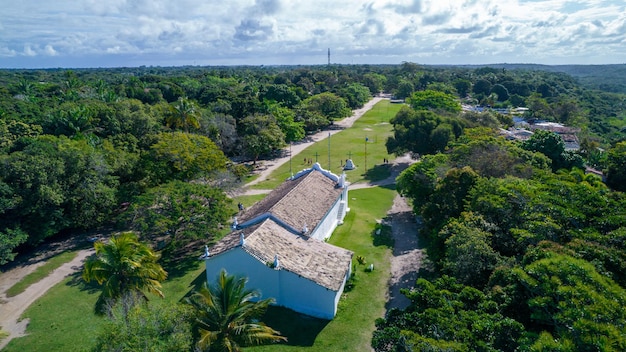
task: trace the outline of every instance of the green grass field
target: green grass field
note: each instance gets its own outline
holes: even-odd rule
[[[389,121],[401,108],[401,104],[392,104],[387,100],[382,100],[355,122],[352,127],[330,136],[330,170],[338,174],[342,172],[346,159],[351,157],[357,168],[346,172],[348,180],[352,183],[367,180],[374,180],[382,175],[376,172],[376,165],[382,165],[384,158],[390,159],[394,157],[387,153],[385,143],[388,137],[393,134],[393,128]],[[329,169],[329,147],[328,138],[323,140],[308,147],[304,151],[293,157],[291,169],[295,173],[311,166],[303,161],[310,158],[314,163],[317,159],[323,168]],[[253,186],[254,189],[273,189],[290,176],[290,163],[285,163],[275,171],[266,179]]]

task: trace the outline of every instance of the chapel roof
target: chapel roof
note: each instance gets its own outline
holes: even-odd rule
[[[299,177],[285,181],[263,199],[244,212],[238,219],[240,228],[246,228],[253,221],[264,214],[270,214],[294,229],[301,230],[305,226],[311,231],[313,231],[342,193],[342,188],[338,186],[337,181],[323,173],[314,169],[309,169]]]
[[[350,268],[353,252],[310,237],[292,233],[274,221],[268,218],[250,234],[246,237],[243,249],[263,263],[273,262],[276,255],[278,256],[279,270],[286,270],[310,280],[324,287],[337,292],[341,287]]]
[[[245,243],[242,247],[248,253],[263,263],[273,262],[276,255],[278,256],[280,270],[286,270],[303,277],[331,290],[338,291],[341,287],[350,268],[353,252],[304,235],[299,231],[306,225],[310,233],[326,215],[342,192],[342,188],[338,186],[339,178],[316,165],[310,169],[304,170],[292,178],[286,181],[242,214],[238,220],[238,227],[215,244],[210,250],[210,255],[215,256],[241,246],[241,237],[243,233]]]

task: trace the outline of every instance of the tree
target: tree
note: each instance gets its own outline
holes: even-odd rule
[[[570,340],[578,351],[615,350],[626,350],[626,312],[623,308],[626,303],[626,291],[610,279],[597,272],[591,263],[565,255],[546,251],[542,257],[521,268],[513,268],[513,273],[518,282],[528,305],[531,319],[536,328],[555,333],[558,337]],[[511,302],[515,305],[524,304],[521,302]]]
[[[199,113],[197,105],[192,101],[185,97],[179,97],[177,102],[170,104],[167,116],[166,121],[168,127],[182,128],[185,132],[189,133],[189,127],[198,128],[200,127],[199,120]]]
[[[16,253],[13,252],[13,250],[28,239],[28,235],[24,232],[19,229],[5,228],[4,229],[0,228],[0,265],[3,265],[11,261],[15,258]]]
[[[151,176],[157,181],[165,181],[173,179],[188,180],[200,177],[209,177],[214,171],[225,169],[227,161],[226,157],[220,149],[208,138],[203,136],[181,132],[175,132],[173,133],[162,133],[156,136],[157,141],[151,147],[151,153],[147,156],[150,166]]]
[[[294,111],[285,107],[283,107],[276,103],[268,103],[268,112],[274,116],[277,124],[285,135],[285,142],[292,142],[302,140],[305,136],[304,123],[301,121],[295,121],[296,116]]]
[[[177,249],[196,239],[210,239],[217,235],[221,227],[231,216],[230,205],[232,201],[221,189],[202,184],[177,181],[173,181],[168,183],[149,189],[145,193],[134,198],[129,208],[120,215],[120,220],[126,226],[141,233],[148,238],[167,238],[173,249]]]
[[[319,113],[331,120],[339,119],[350,116],[351,112],[345,100],[342,98],[330,92],[323,92],[325,93],[318,94],[306,99],[302,103],[306,110]]]
[[[457,91],[458,95],[462,98],[466,97],[470,91],[472,85],[471,81],[470,81],[466,79],[458,79],[453,82],[454,87]]]
[[[363,84],[369,89],[371,94],[374,95],[379,94],[383,90],[386,83],[387,79],[384,75],[376,73],[367,73],[363,75]]]
[[[281,148],[285,145],[285,135],[276,122],[276,118],[271,115],[267,115],[255,114],[244,119],[241,123],[241,132],[243,136],[243,144],[244,152],[256,162],[261,155],[267,155]]]
[[[445,242],[446,253],[443,267],[462,284],[469,285],[480,289],[485,285],[494,269],[499,262],[499,255],[491,248],[491,233],[487,231],[492,229],[493,225],[485,222],[483,218],[471,213],[463,213],[460,217],[452,220],[440,231],[439,237],[447,238]]]
[[[493,85],[490,91],[491,94],[496,94],[497,96],[497,101],[499,102],[503,102],[509,99],[510,96],[508,91],[507,88],[500,84],[497,84]]]
[[[425,90],[423,91],[419,91],[412,94],[408,101],[411,107],[416,110],[429,110],[437,112],[456,113],[461,111],[461,106],[457,99],[452,95],[440,91],[430,90]]]
[[[397,189],[400,194],[411,199],[416,214],[421,213],[421,207],[427,203],[434,192],[439,178],[442,178],[444,170],[448,168],[447,161],[449,160],[445,154],[438,154],[434,155],[427,155],[421,158],[420,162],[413,164],[403,171],[396,180]]]
[[[82,277],[87,282],[95,281],[102,286],[102,291],[96,303],[95,312],[102,314],[107,304],[118,299],[126,293],[135,293],[145,298],[144,290],[163,297],[160,282],[166,279],[167,273],[157,262],[160,256],[146,245],[139,242],[137,235],[131,232],[125,232],[111,238],[108,243],[100,242],[95,242],[95,256],[89,257],[85,264]]]
[[[205,283],[201,290],[193,294],[187,301],[195,311],[195,324],[199,338],[196,346],[203,351],[222,351],[233,352],[242,351],[242,347],[286,341],[286,338],[281,336],[279,332],[258,321],[268,307],[274,300],[270,298],[256,301],[261,296],[258,291],[246,289],[247,278],[228,275],[223,269],[218,276],[216,284],[210,286]]]
[[[617,144],[607,152],[607,176],[606,183],[612,188],[626,193],[626,141]]]
[[[396,309],[390,310],[385,318],[376,321],[377,330],[373,333],[372,346],[376,352],[423,351],[515,351],[519,345],[518,341],[524,332],[524,326],[510,318],[504,316],[500,313],[498,304],[479,290],[458,283],[453,277],[444,276],[431,282],[423,278],[418,279],[414,288],[401,292],[411,300],[410,306],[404,311]]]
[[[526,150],[543,153],[545,155],[552,161],[552,170],[555,171],[562,168],[570,168],[574,166],[582,167],[582,158],[575,158],[569,153],[565,152],[565,145],[562,138],[558,134],[544,130],[535,130],[534,134],[526,141],[522,142],[521,147]]]
[[[443,118],[431,111],[424,110],[416,111],[407,107],[402,107],[400,111],[389,121],[393,124],[394,130],[394,136],[389,138],[386,143],[387,149],[389,153],[395,153],[399,155],[409,151],[421,154],[430,154],[436,152],[439,145],[436,146],[431,143],[431,136],[433,136],[433,132],[442,121]]]
[[[413,83],[407,80],[403,79],[398,83],[398,87],[394,92],[395,97],[399,99],[404,99],[408,97],[413,93],[415,89]]]
[[[274,84],[268,86],[266,90],[262,96],[262,98],[267,100],[274,101],[288,108],[294,108],[301,101],[299,97],[294,90],[285,84]]]
[[[360,84],[356,83],[352,83],[345,88],[340,91],[341,96],[347,101],[348,105],[351,109],[357,109],[362,107],[370,98],[370,92],[368,88]]]

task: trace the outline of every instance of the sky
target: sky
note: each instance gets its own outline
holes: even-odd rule
[[[626,0],[298,0],[0,0],[0,68],[60,68],[207,65],[322,65],[328,63],[328,49],[332,64],[397,64],[408,62],[428,65],[455,64],[533,63],[542,64],[611,64],[626,63]]]

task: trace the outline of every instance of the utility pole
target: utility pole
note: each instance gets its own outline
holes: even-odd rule
[[[367,172],[367,149],[368,137],[365,137],[365,162],[364,164],[365,172]]]

